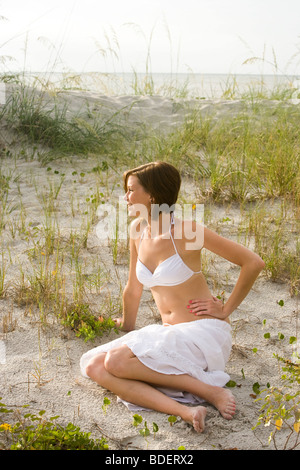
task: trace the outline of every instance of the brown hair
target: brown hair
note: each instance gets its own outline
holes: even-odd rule
[[[136,168],[126,171],[123,176],[124,186],[125,192],[127,192],[127,185],[129,176],[133,175],[138,177],[140,183],[143,187],[153,198],[153,203],[160,205],[165,204],[171,206],[176,203],[181,184],[181,178],[178,170],[172,165],[166,162],[158,161],[142,165]]]

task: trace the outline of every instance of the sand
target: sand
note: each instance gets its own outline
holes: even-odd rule
[[[233,336],[233,350],[226,370],[236,384],[232,391],[237,401],[237,411],[233,420],[227,422],[212,405],[207,404],[206,427],[204,433],[196,433],[190,425],[179,419],[171,426],[166,415],[152,411],[140,411],[151,432],[146,441],[132,424],[134,415],[113,395],[80,375],[79,362],[81,355],[90,348],[116,338],[114,331],[92,342],[86,342],[69,329],[64,327],[49,313],[42,322],[39,312],[27,306],[18,306],[12,298],[22,272],[28,277],[32,266],[28,255],[35,239],[18,230],[14,233],[11,226],[21,227],[21,215],[25,213],[25,225],[31,234],[45,223],[40,195],[49,188],[49,178],[56,183],[61,174],[65,173],[65,180],[56,202],[55,213],[62,239],[67,240],[72,230],[81,230],[86,198],[95,186],[95,174],[92,170],[97,162],[87,159],[58,160],[49,164],[49,171],[36,160],[14,159],[2,156],[2,174],[10,175],[8,196],[9,220],[2,232],[1,244],[6,268],[5,281],[6,295],[0,299],[0,397],[7,406],[17,408],[26,404],[33,414],[45,409],[47,418],[59,415],[59,422],[66,424],[71,421],[85,431],[91,432],[94,438],[106,437],[110,449],[132,450],[175,450],[182,445],[187,450],[262,450],[273,449],[268,444],[269,427],[260,426],[254,433],[252,429],[257,421],[261,404],[255,400],[253,385],[259,382],[261,390],[268,384],[278,384],[280,373],[274,353],[290,359],[297,346],[289,344],[289,337],[297,335],[298,300],[290,295],[289,286],[284,283],[274,283],[262,273],[247,297],[231,317]],[[109,115],[116,111],[121,122],[125,121],[131,126],[150,126],[168,132],[175,129],[197,105],[206,116],[208,112],[216,119],[228,114],[238,113],[243,105],[238,101],[193,101],[173,100],[162,97],[108,97],[76,92],[63,94],[61,98],[67,101],[70,112],[76,112],[88,102],[93,109],[100,108]],[[87,277],[94,273],[98,263],[105,265],[105,274],[100,293],[91,291],[87,293],[90,304],[102,314],[118,297],[127,280],[128,260],[124,246],[114,264],[111,247],[96,237],[95,221],[89,232],[86,248],[80,250],[83,273]],[[207,252],[208,281],[215,296],[223,290],[228,297],[238,275],[238,268]],[[239,208],[232,204],[209,206],[209,227],[236,240],[241,216]],[[159,321],[150,291],[144,290],[138,315],[137,328]],[[100,182],[106,200],[117,201],[122,192],[115,175]],[[18,145],[18,136],[11,136],[7,129],[2,132],[2,141]],[[193,192],[188,181],[183,181],[183,194],[192,198]],[[287,432],[281,431],[277,436],[278,447],[284,445]],[[102,408],[105,396],[111,401],[105,413]],[[155,437],[152,430],[153,421],[159,426]],[[84,172],[84,177],[73,176],[73,171]],[[69,277],[74,276],[75,268],[69,266]],[[70,209],[72,197],[74,209],[73,216]],[[279,341],[277,333],[282,333],[285,337]],[[270,339],[263,337],[266,332],[270,333]],[[278,304],[281,299],[285,302],[283,307]]]

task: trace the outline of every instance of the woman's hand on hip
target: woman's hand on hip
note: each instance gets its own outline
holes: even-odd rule
[[[228,315],[224,311],[224,306],[223,301],[213,296],[211,299],[194,299],[190,300],[188,306],[189,312],[197,316],[208,315],[220,319],[225,319]]]

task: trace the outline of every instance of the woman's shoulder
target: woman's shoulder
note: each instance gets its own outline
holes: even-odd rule
[[[130,224],[129,228],[130,238],[132,239],[136,239],[140,238],[142,232],[145,228],[147,225],[147,221],[142,217],[137,217],[139,218],[135,218]]]
[[[192,219],[181,219],[177,218],[173,221],[175,222],[174,229],[174,235],[176,239],[181,239],[185,242],[187,249],[200,250],[203,248],[204,240],[204,225]]]

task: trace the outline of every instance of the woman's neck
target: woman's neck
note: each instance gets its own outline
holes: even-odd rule
[[[166,233],[169,232],[170,226],[173,220],[173,213],[168,213],[160,212],[157,217],[153,217],[153,215],[149,214],[148,217],[148,233],[151,238],[154,238],[161,235]]]

